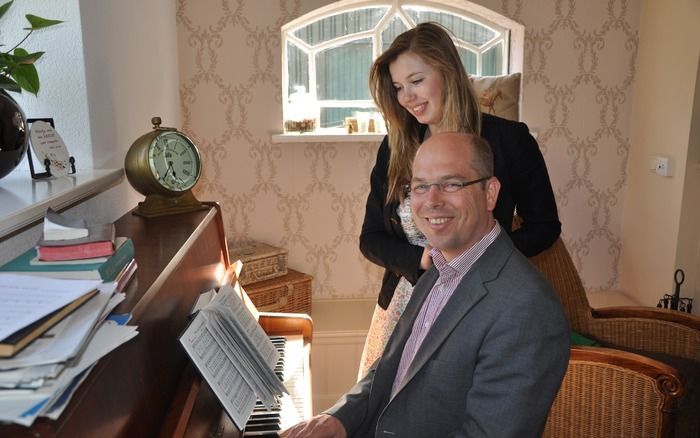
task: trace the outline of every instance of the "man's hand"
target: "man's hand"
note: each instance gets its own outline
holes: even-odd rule
[[[347,436],[345,429],[341,422],[336,418],[327,414],[320,414],[307,421],[302,422],[284,431],[280,435],[281,438],[346,438]]]

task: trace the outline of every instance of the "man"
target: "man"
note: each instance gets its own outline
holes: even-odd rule
[[[515,247],[492,216],[501,183],[493,176],[493,158],[489,145],[480,137],[459,133],[442,133],[431,136],[419,149],[414,160],[410,193],[414,220],[432,247],[433,267],[423,275],[383,354],[366,376],[331,409],[282,433],[284,438],[311,437],[417,437],[539,437],[567,367],[569,348],[569,329],[557,298],[546,281]]]

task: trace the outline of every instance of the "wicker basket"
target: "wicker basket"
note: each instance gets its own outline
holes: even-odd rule
[[[293,313],[311,313],[312,284],[313,276],[290,269],[289,268],[288,274],[280,277],[248,285],[244,289],[259,311],[269,311]]]
[[[243,286],[262,281],[283,276],[287,274],[287,264],[288,250],[259,242],[254,242],[248,245],[235,247],[229,242],[229,247],[230,257],[232,261],[239,260],[243,263],[239,283]]]

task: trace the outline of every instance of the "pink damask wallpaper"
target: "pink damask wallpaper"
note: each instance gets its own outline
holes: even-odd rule
[[[196,193],[200,199],[220,201],[224,209],[226,230],[234,245],[253,239],[289,249],[289,267],[314,275],[314,299],[369,298],[376,295],[382,271],[364,259],[357,246],[370,174],[378,143],[272,143],[271,134],[282,132],[280,27],[288,21],[331,2],[327,0],[178,0],[177,12],[183,120],[182,129],[192,137],[204,156],[204,175]],[[617,288],[622,212],[629,148],[629,124],[638,40],[640,0],[488,0],[476,1],[525,25],[522,119],[536,132],[552,179],[563,225],[563,237],[581,273],[587,290],[604,290]]]

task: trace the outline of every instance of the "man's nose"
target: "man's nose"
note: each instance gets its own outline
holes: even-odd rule
[[[428,203],[432,206],[441,204],[443,199],[443,194],[442,189],[438,183],[430,185],[426,194],[426,199]]]

